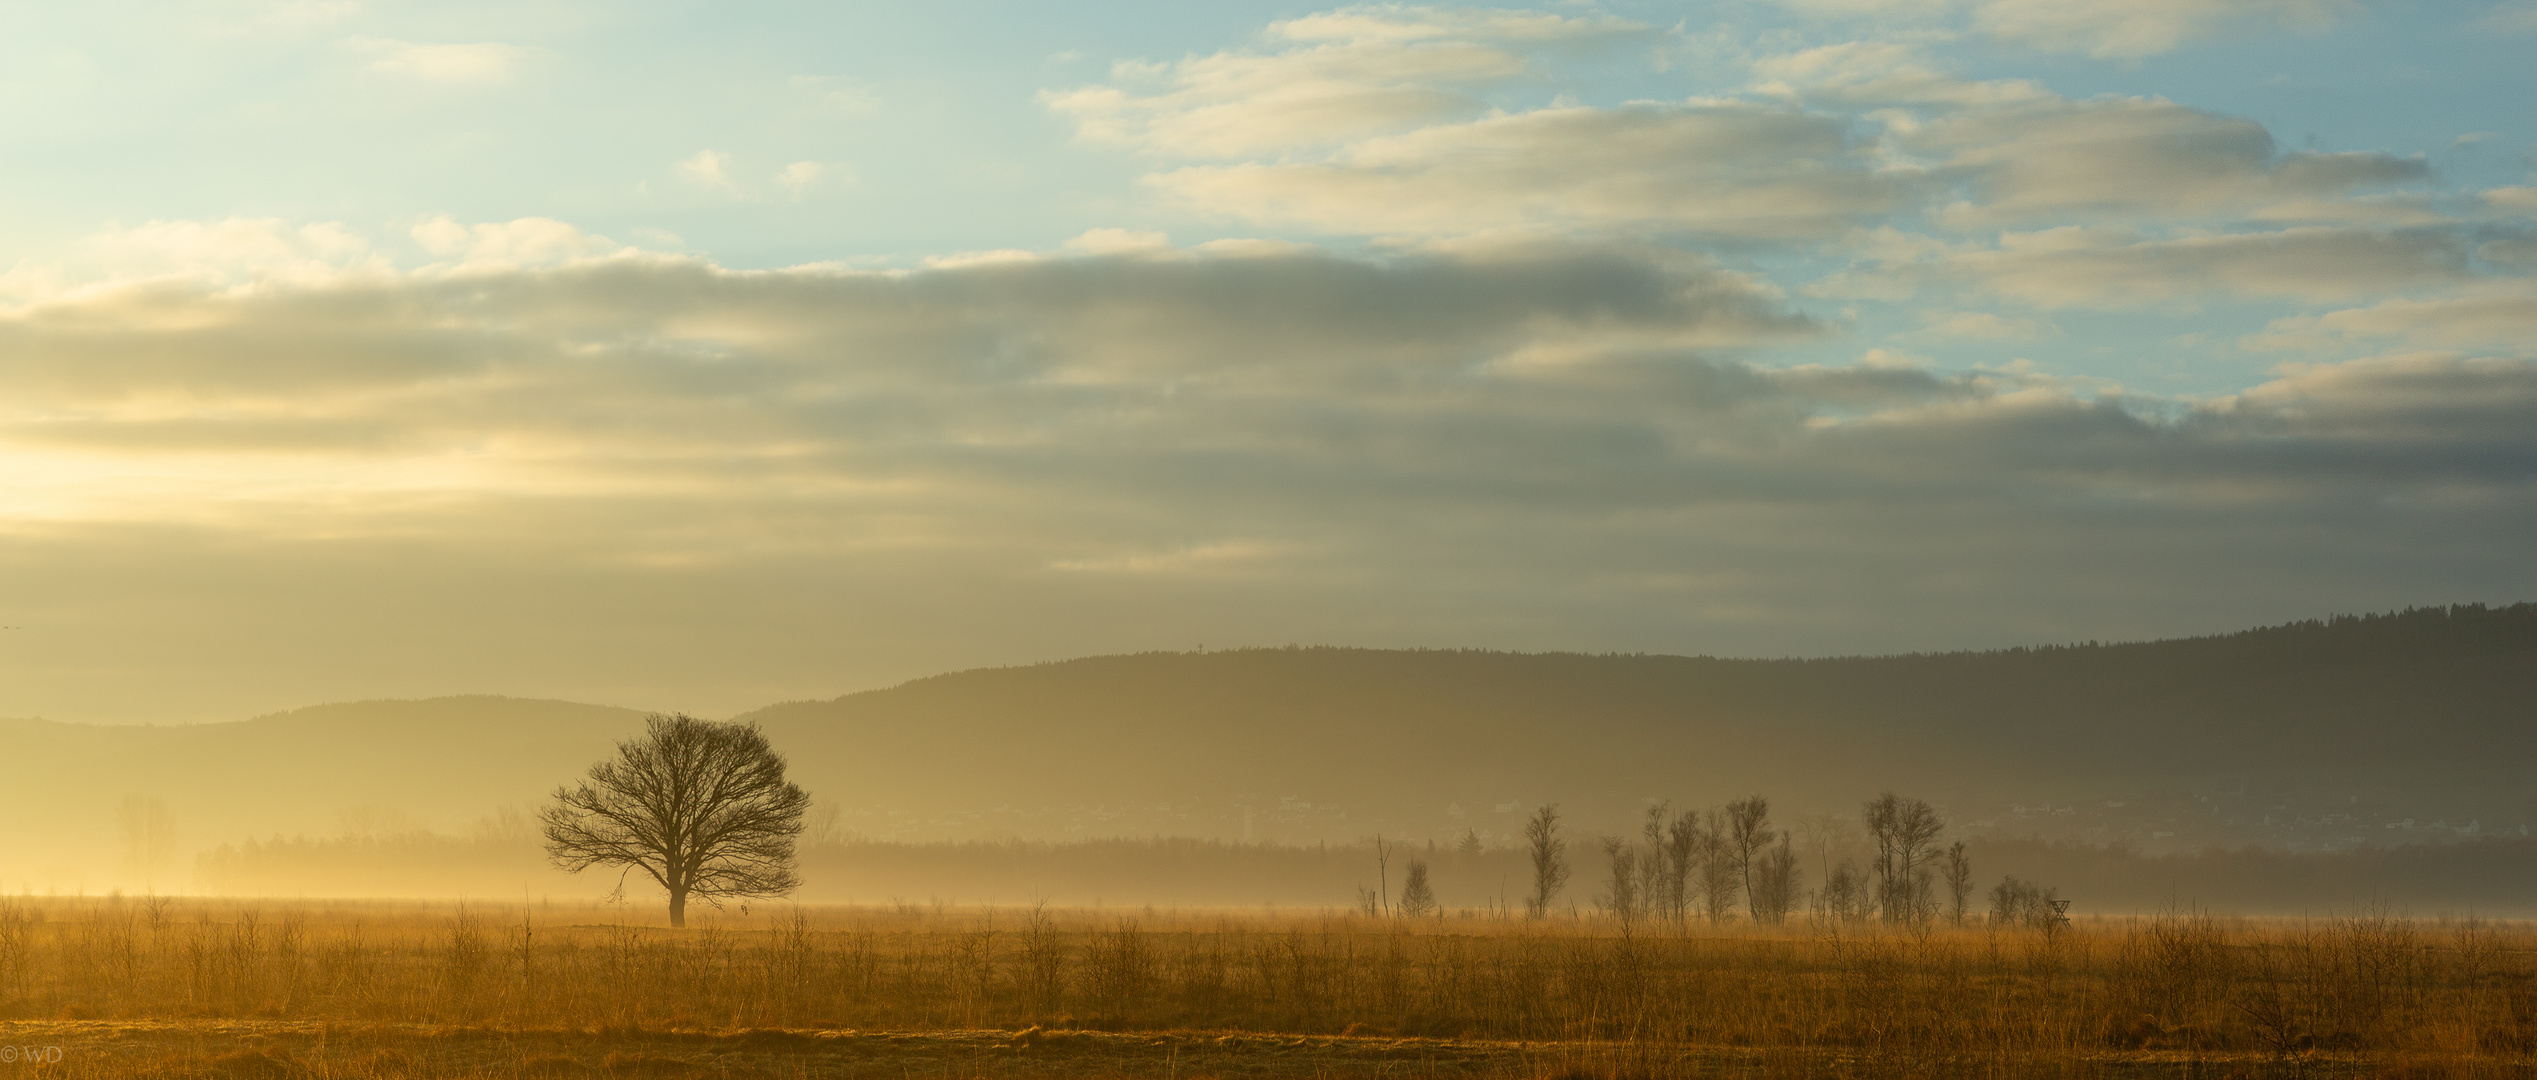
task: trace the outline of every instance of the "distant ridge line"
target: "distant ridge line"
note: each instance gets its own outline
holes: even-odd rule
[[[1254,645],[1197,651],[1161,649],[1108,653],[959,669],[912,678],[893,684],[821,698],[782,699],[735,715],[743,717],[786,707],[832,704],[851,698],[918,687],[939,680],[1001,672],[1026,672],[1089,662],[1133,659],[1253,654],[1334,653],[1545,658],[1672,660],[1745,665],[1796,665],[1911,660],[1999,658],[2048,653],[2137,648],[2234,641],[2265,636],[2364,629],[2410,619],[2452,621],[2482,617],[2508,628],[2515,622],[2537,634],[2537,601],[2524,601],[2496,606],[2477,603],[2404,607],[2384,612],[2338,614],[2230,631],[2160,638],[2032,644],[1983,649],[1838,654],[1818,657],[1725,657],[1709,654],[1550,650],[1534,652],[1481,647],[1431,646],[1380,647],[1319,644]]]

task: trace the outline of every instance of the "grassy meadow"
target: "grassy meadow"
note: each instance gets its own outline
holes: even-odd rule
[[[2066,928],[1900,928],[1799,919],[1786,926],[1629,924],[1588,916],[1534,920],[1476,911],[1408,921],[1329,911],[766,906],[699,912],[698,925],[672,932],[649,910],[607,905],[21,897],[0,902],[0,1071],[72,1076],[1130,1075],[1773,1076],[2527,1075],[2537,1063],[2537,929],[2518,924],[2365,916],[2258,922],[2196,915],[2082,920]]]

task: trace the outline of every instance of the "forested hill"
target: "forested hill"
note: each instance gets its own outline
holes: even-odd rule
[[[1648,801],[1701,807],[1755,792],[1772,796],[1786,825],[1813,811],[1853,818],[1860,798],[1889,787],[1937,801],[1959,825],[2162,846],[2382,842],[2517,829],[2537,797],[2537,606],[2436,609],[2284,626],[2202,639],[1895,657],[1786,660],[1304,648],[1113,656],[949,674],[826,701],[781,704],[753,712],[830,819],[822,830],[895,840],[1172,836],[1305,842],[1385,835],[1449,841],[1467,829],[1503,842],[1539,803],[1561,803],[1580,837],[1630,830]],[[122,865],[126,801],[157,799],[174,822],[179,867],[195,850],[248,837],[529,830],[526,812],[641,726],[638,710],[485,696],[324,706],[229,724],[144,728],[0,720],[0,753],[18,767],[0,793],[0,884],[81,880],[78,867]],[[2048,802],[2047,819],[2013,816]]]
[[[1905,786],[1968,804],[2063,798],[2253,777],[2272,783],[2448,788],[2518,814],[2525,806],[2537,737],[2537,606],[2431,608],[2299,623],[2207,638],[1926,655],[1798,660],[1305,648],[1117,656],[951,674],[824,702],[789,703],[750,713],[836,790],[922,817],[957,808],[1247,804],[1254,819],[1301,802],[1435,827],[1438,810],[1564,799],[1613,811],[1649,797],[1704,801],[1752,790],[1833,806],[1870,787]]]

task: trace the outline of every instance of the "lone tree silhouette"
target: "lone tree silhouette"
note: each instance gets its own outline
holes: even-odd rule
[[[754,725],[716,722],[675,714],[649,716],[646,735],[619,744],[617,758],[594,764],[581,784],[557,788],[554,803],[541,813],[548,854],[557,866],[574,873],[595,865],[623,865],[641,869],[668,892],[671,926],[683,928],[688,898],[777,896],[796,888],[794,839],[802,830],[809,797],[785,778],[786,763]]]

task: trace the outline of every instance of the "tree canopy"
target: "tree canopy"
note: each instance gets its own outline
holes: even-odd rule
[[[780,896],[801,884],[794,871],[796,841],[810,798],[785,777],[787,763],[753,724],[721,723],[675,714],[648,716],[645,735],[619,744],[617,757],[594,764],[580,784],[559,787],[542,815],[548,855],[559,867],[575,873],[595,865],[620,865],[642,870],[668,892],[671,925],[683,928],[688,898]]]

